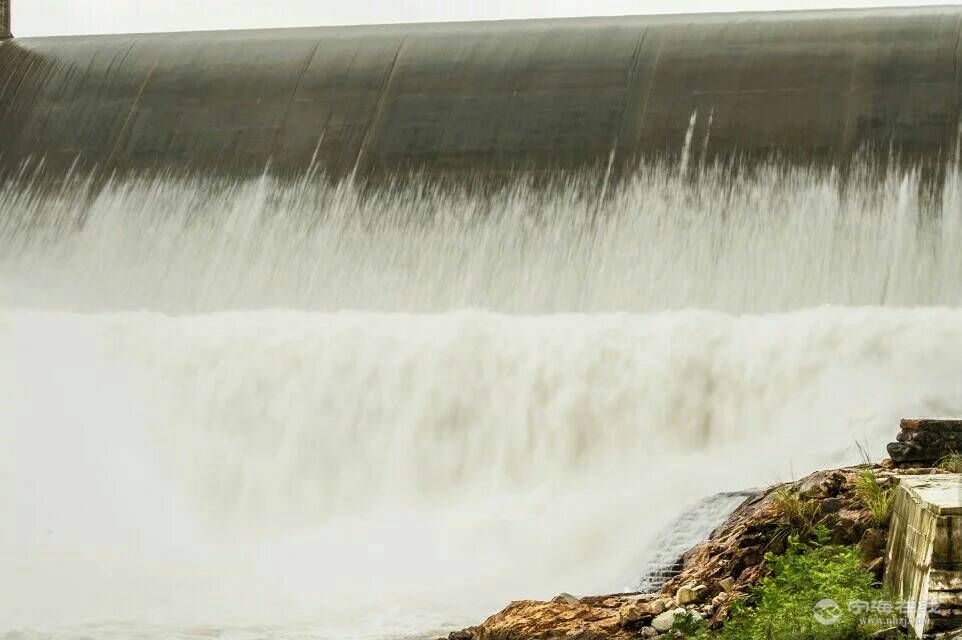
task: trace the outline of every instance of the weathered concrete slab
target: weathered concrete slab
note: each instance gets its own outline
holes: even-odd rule
[[[920,639],[930,633],[962,626],[962,515],[962,474],[941,474],[937,475],[900,477],[893,510],[886,560],[885,583],[890,592],[900,601],[909,605],[907,610],[910,626]]]
[[[73,167],[118,172],[153,170],[241,175],[259,173],[269,165],[278,174],[302,173],[315,158],[321,170],[335,177],[421,171],[431,174],[511,175],[594,168],[619,175],[646,159],[702,161],[779,156],[786,162],[843,165],[862,149],[883,157],[894,151],[910,162],[938,162],[955,152],[960,110],[957,52],[962,25],[962,7],[931,8],[608,18],[88,37],[13,39],[0,46],[0,175],[18,170],[26,160],[45,160],[47,176],[61,176]]]

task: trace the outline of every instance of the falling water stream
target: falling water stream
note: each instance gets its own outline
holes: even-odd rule
[[[840,184],[834,175],[768,170],[740,178],[709,172],[697,182],[654,167],[600,198],[575,180],[546,191],[518,185],[484,197],[422,185],[371,193],[306,177],[300,182],[133,179],[93,189],[80,178],[53,193],[13,180],[0,189],[0,639],[106,638],[427,638],[476,622],[517,598],[616,591],[636,584],[663,525],[706,496],[797,477],[816,468],[859,461],[859,446],[880,458],[900,416],[962,414],[962,175],[951,171],[939,207],[921,206],[912,174]]]

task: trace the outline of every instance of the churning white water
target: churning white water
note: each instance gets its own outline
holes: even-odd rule
[[[415,188],[378,195],[315,184],[131,181],[88,192],[79,183],[51,196],[19,183],[0,187],[0,630],[3,638],[422,638],[474,623],[516,598],[614,591],[636,584],[651,540],[673,516],[710,494],[788,479],[821,466],[858,462],[857,443],[880,457],[901,416],[962,414],[962,176],[951,173],[939,207],[921,207],[912,176],[840,186],[832,177],[772,171],[734,181],[717,174],[693,184],[668,171],[650,170],[602,201],[575,183],[544,193],[519,187],[483,198]]]

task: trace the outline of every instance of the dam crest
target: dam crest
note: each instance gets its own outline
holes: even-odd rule
[[[859,155],[875,161],[897,158],[900,164],[942,166],[955,155],[960,120],[959,51],[962,7],[918,8],[592,18],[12,39],[0,51],[0,175],[17,175],[26,165],[42,167],[43,179],[56,182],[72,172],[244,176],[299,176],[313,166],[332,179],[405,175],[466,176],[488,181],[586,171],[620,177],[646,162],[688,163],[685,148],[696,149],[699,162],[730,164],[762,159],[788,165],[846,167]]]

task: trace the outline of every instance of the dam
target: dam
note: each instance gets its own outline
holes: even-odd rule
[[[12,36],[11,29],[11,14],[9,0],[0,0],[0,40],[9,38]]]
[[[44,176],[55,181],[70,172],[250,175],[302,175],[310,166],[333,178],[406,174],[493,176],[591,171],[622,175],[645,162],[742,162],[760,158],[795,165],[848,166],[854,157],[898,158],[903,165],[940,164],[955,157],[960,119],[959,43],[962,18],[961,7],[629,17],[72,37],[12,38],[0,45],[0,175],[11,175],[42,162]]]
[[[737,492],[883,456],[894,423],[904,415],[962,415],[962,171],[957,163],[960,7],[573,19],[2,39],[0,50],[0,638],[23,640],[253,640],[425,640],[473,625],[512,599],[610,593],[659,584],[674,574],[680,544],[706,535]],[[938,217],[930,215],[922,190],[926,164],[941,170]],[[440,188],[437,177],[465,177],[482,190]]]

